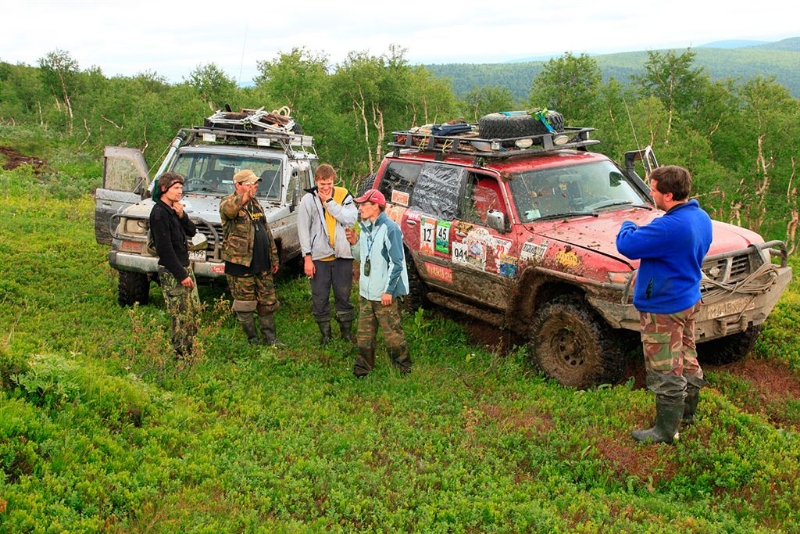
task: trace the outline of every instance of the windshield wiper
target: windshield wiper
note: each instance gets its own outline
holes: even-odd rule
[[[597,213],[590,211],[580,211],[582,212],[577,212],[559,213],[551,214],[539,217],[529,222],[532,222],[550,220],[564,219],[569,218],[583,216],[587,216],[598,217]]]

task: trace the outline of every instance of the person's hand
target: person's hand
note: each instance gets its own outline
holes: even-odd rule
[[[193,279],[189,276],[186,277],[186,278],[181,281],[181,285],[189,289],[193,289],[194,285]]]
[[[277,264],[272,266],[271,271],[273,275],[277,274],[279,269],[279,264],[278,266]]]
[[[178,218],[182,218],[184,214],[184,206],[179,200],[178,202],[174,202],[172,205],[173,210],[175,211]]]
[[[304,274],[310,279],[314,278],[315,272],[315,266],[311,256],[304,256]]]
[[[388,306],[392,304],[392,299],[393,299],[392,295],[388,293],[384,293],[381,298],[381,302],[383,306]]]
[[[347,240],[351,245],[355,245],[357,241],[357,236],[356,232],[354,228],[346,228],[345,231]]]
[[[332,189],[329,193],[324,193],[320,190],[318,188],[317,193],[317,194],[324,206],[327,201],[331,198],[332,198],[333,193]]]

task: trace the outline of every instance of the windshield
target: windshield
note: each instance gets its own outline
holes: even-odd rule
[[[510,183],[512,194],[519,214],[523,222],[574,214],[594,214],[599,210],[621,209],[630,205],[640,205],[649,203],[648,198],[623,175],[618,167],[608,160],[589,163],[517,173],[511,175]]]
[[[178,156],[171,170],[185,176],[184,193],[229,195],[234,192],[233,175],[240,170],[249,169],[262,178],[258,188],[257,197],[264,200],[280,201],[281,197],[281,160],[276,158],[259,158],[247,156],[212,154],[208,153],[183,153]]]

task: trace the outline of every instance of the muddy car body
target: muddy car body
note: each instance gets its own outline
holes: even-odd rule
[[[205,127],[183,129],[179,131],[157,171],[151,177],[140,150],[108,146],[105,151],[103,188],[96,190],[95,232],[98,243],[110,244],[109,264],[119,272],[118,300],[121,305],[147,302],[151,281],[157,281],[157,256],[148,243],[149,217],[153,204],[151,199],[156,177],[167,171],[177,172],[185,177],[183,202],[186,210],[205,239],[205,243],[195,244],[189,256],[199,284],[224,280],[224,263],[221,258],[222,232],[219,210],[219,201],[234,191],[233,176],[238,170],[249,168],[262,178],[257,197],[264,207],[278,247],[281,263],[286,263],[299,256],[300,249],[294,210],[304,189],[312,185],[317,158],[311,137],[297,134],[282,125],[274,128],[254,127],[251,120],[252,114],[243,114],[244,118],[217,124],[207,122]]]
[[[526,339],[531,362],[564,385],[583,387],[620,380],[625,366],[625,355],[638,340],[639,317],[631,302],[633,280],[638,264],[617,252],[614,239],[624,219],[642,225],[664,214],[655,208],[647,186],[636,172],[637,161],[657,165],[651,151],[630,151],[623,166],[586,148],[594,144],[588,128],[569,128],[531,138],[481,139],[476,132],[462,137],[440,136],[415,130],[393,133],[392,152],[386,156],[374,178],[374,186],[387,196],[387,214],[402,227],[410,271],[413,306],[430,301],[510,330]],[[750,351],[763,323],[791,278],[783,242],[766,242],[756,233],[715,220],[713,244],[704,263],[703,302],[696,325],[700,354],[718,361],[735,361]]]

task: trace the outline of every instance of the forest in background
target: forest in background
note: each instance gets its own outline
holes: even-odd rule
[[[201,124],[204,117],[223,107],[276,109],[287,105],[306,133],[315,136],[321,159],[335,165],[347,185],[376,170],[393,131],[461,118],[475,123],[482,115],[500,110],[546,108],[561,111],[568,125],[593,126],[601,143],[597,149],[620,161],[626,151],[652,144],[660,162],[684,165],[694,174],[694,193],[713,217],[755,230],[769,239],[784,239],[792,252],[797,246],[798,207],[795,191],[795,158],[800,132],[798,101],[774,75],[713,79],[692,50],[646,51],[646,61],[623,80],[605,79],[598,58],[568,53],[543,63],[524,98],[517,98],[501,78],[457,96],[451,79],[440,77],[426,67],[409,65],[403,48],[391,47],[384,55],[352,51],[341,64],[331,64],[326,55],[298,48],[269,61],[258,61],[258,73],[252,87],[242,87],[214,64],[198,65],[182,83],[171,84],[153,71],[130,77],[106,77],[98,66],[83,70],[67,51],[55,50],[39,60],[38,66],[0,64],[0,139],[10,139],[36,156],[53,149],[84,152],[88,160],[97,164],[98,187],[103,146],[124,145],[142,149],[151,168],[157,164],[178,128]]]
[[[793,97],[800,98],[800,37],[760,45],[731,48],[699,47],[691,50],[696,54],[695,62],[698,67],[702,67],[712,80],[728,79],[745,81],[758,76],[775,76],[776,81],[788,88]],[[458,97],[462,97],[472,90],[488,85],[501,85],[508,88],[517,99],[527,99],[534,78],[539,74],[549,59],[531,59],[503,63],[481,64],[457,63],[424,65],[436,76],[449,78],[452,82],[453,90]],[[599,66],[605,83],[612,78],[624,84],[629,83],[631,76],[640,73],[649,57],[646,51],[591,55]],[[681,49],[672,51],[681,54]]]

